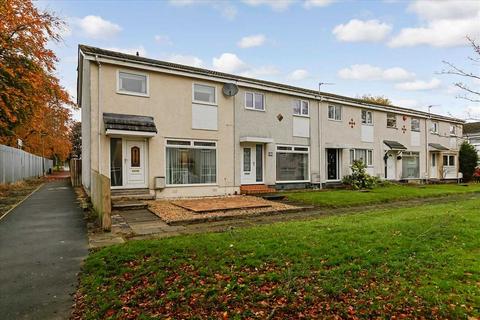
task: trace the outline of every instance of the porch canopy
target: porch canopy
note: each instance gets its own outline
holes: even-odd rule
[[[274,140],[271,138],[262,137],[248,136],[242,136],[244,137],[240,137],[240,142],[242,143],[246,142],[257,143],[273,143]]]
[[[429,148],[430,146],[431,150],[436,151],[447,151],[450,150],[446,147],[440,144],[436,143],[429,143]]]
[[[103,113],[103,119],[106,131],[106,135],[127,135],[148,137],[152,137],[156,135],[157,131],[154,121],[154,118],[149,116],[131,115],[127,114],[107,113]]]
[[[407,148],[403,145],[400,143],[396,141],[387,140],[383,140],[384,144],[388,146],[391,150],[407,150]]]

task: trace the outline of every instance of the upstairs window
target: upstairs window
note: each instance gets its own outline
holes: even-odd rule
[[[451,136],[455,136],[456,134],[456,126],[454,125],[450,125],[450,134]]]
[[[328,119],[340,121],[342,119],[341,110],[342,112],[342,107],[340,106],[329,106],[328,109]]]
[[[420,120],[415,118],[412,118],[411,121],[411,131],[414,131],[419,132],[420,130]]]
[[[393,113],[387,113],[387,128],[397,128],[397,126],[396,115]]]
[[[368,125],[372,125],[373,123],[373,116],[371,111],[363,110],[361,112],[362,124]]]
[[[432,121],[431,126],[430,132],[433,133],[438,134],[439,132],[439,123],[437,122],[433,122]]]
[[[200,84],[194,84],[193,87],[193,98],[194,102],[204,103],[211,104],[216,104],[216,88],[213,86],[206,85]]]
[[[245,108],[255,110],[265,111],[264,99],[264,95],[260,93],[246,92],[245,95]]]
[[[119,71],[118,74],[118,92],[124,93],[128,93],[140,95],[148,95],[148,90],[147,77],[146,75],[136,74]]]
[[[293,114],[296,115],[308,116],[309,114],[309,102],[304,100],[293,100]]]

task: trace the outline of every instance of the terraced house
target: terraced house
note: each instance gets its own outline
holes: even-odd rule
[[[176,64],[80,45],[78,60],[78,103],[82,110],[82,180],[87,192],[91,190],[92,174],[98,173],[110,178],[112,189],[144,189],[159,198],[224,195],[256,190],[322,187],[339,183],[344,175],[349,174],[352,160],[364,160],[371,174],[385,179],[400,181],[439,179],[456,179],[458,175],[458,149],[461,141],[463,121],[457,119],[394,106],[387,106],[369,103],[353,98]]]

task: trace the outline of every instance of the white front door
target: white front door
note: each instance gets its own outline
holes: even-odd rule
[[[126,140],[125,155],[125,169],[126,179],[124,186],[129,188],[142,187],[146,187],[146,150],[145,141],[141,140]]]
[[[387,157],[386,164],[386,170],[387,174],[386,175],[386,179],[391,180],[396,180],[397,178],[396,171],[396,167],[397,157],[395,153],[387,153],[388,159]]]
[[[436,179],[437,177],[438,179],[438,160],[437,153],[430,153],[430,178]]]
[[[250,144],[242,146],[241,167],[241,184],[259,184],[263,183],[263,144]]]

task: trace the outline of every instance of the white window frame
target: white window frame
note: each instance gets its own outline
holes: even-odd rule
[[[310,169],[311,162],[310,155],[310,148],[309,146],[299,145],[277,145],[276,147],[275,158],[276,160],[276,154],[279,153],[294,153],[307,154],[308,159],[307,172],[307,180],[298,180],[278,181],[276,176],[275,178],[277,183],[281,184],[282,183],[296,183],[309,182],[311,181],[310,176],[311,167]],[[295,150],[298,148],[304,148],[308,149],[306,151],[302,150]],[[282,149],[278,150],[280,149],[278,148],[284,148]],[[276,172],[276,167],[275,169],[275,174]]]
[[[147,73],[132,71],[131,70],[117,69],[116,74],[116,93],[119,94],[137,96],[144,97],[148,97],[150,96],[149,83],[149,76]],[[120,73],[124,73],[139,76],[144,76],[146,79],[146,93],[142,93],[124,90],[123,91],[120,87]]]
[[[420,120],[419,118],[411,118],[411,119],[410,123],[411,121],[410,127],[411,131],[416,132],[421,132],[421,127],[420,129],[421,125]],[[418,129],[413,129],[413,122],[414,120],[418,121]]]
[[[452,167],[452,168],[456,167],[456,164],[457,160],[455,155],[449,154],[443,154],[442,161],[442,166],[445,167]],[[447,157],[447,164],[444,163],[444,157]],[[452,162],[452,158],[453,160],[453,165]]]
[[[218,105],[218,98],[217,87],[218,86],[207,83],[197,82],[193,82],[192,85],[192,103],[196,104],[200,104],[216,106]],[[206,86],[214,88],[214,100],[216,100],[212,103],[203,101],[195,100],[195,85],[197,85]]]
[[[342,120],[342,113],[343,109],[342,106],[338,105],[328,105],[327,112],[327,116],[328,120],[333,121],[337,121],[341,122]],[[331,107],[334,108],[334,113],[333,118],[330,118],[330,113],[329,111]],[[335,119],[337,118],[337,114],[341,115],[340,116],[339,119]]]
[[[372,149],[354,148],[352,149],[350,149],[350,165],[352,165],[354,160],[355,158],[356,160],[356,152],[359,150],[365,151],[365,155],[366,157],[365,162],[364,164],[368,167],[373,167],[374,158],[373,157],[373,151]],[[353,157],[352,159],[352,155],[353,153]]]
[[[265,94],[263,93],[251,91],[246,91],[244,97],[244,99],[245,109],[255,111],[265,112],[266,110],[266,105],[265,107],[266,99]],[[257,94],[262,95],[263,105],[263,109],[256,109],[255,106],[255,95]],[[252,100],[253,104],[252,107],[248,107],[247,104],[247,94],[252,94],[253,98]]]
[[[439,132],[439,122],[437,121],[432,121],[431,124],[430,129],[430,133],[434,134],[438,134]]]
[[[294,99],[293,102],[294,103],[297,101],[301,102],[300,103],[300,113],[296,113],[292,105],[292,112],[294,116],[303,117],[310,117],[310,107],[309,102],[308,100],[300,99]],[[302,111],[302,103],[303,103],[306,102],[307,104],[307,114],[303,114]]]
[[[166,187],[177,187],[208,186],[218,186],[219,163],[218,158],[218,152],[217,145],[218,147],[217,141],[211,140],[198,140],[175,138],[165,138],[164,145],[165,145],[164,152],[164,167],[165,179]],[[187,184],[168,184],[166,179],[167,171],[167,148],[171,148],[186,149],[184,148],[193,149],[212,149],[216,150],[216,183],[209,183]],[[190,142],[190,145],[182,145],[168,144],[168,141],[182,141],[186,142],[186,141]],[[195,146],[195,142],[214,143],[216,146]]]
[[[373,112],[369,110],[361,110],[361,119],[362,125],[366,125],[373,126],[374,121],[373,120]],[[370,114],[370,122],[368,122],[368,114]],[[364,123],[363,115],[365,113],[365,121]]]
[[[457,129],[456,125],[450,124],[449,135],[452,136],[457,136]]]
[[[393,129],[397,129],[397,114],[393,113],[389,113],[391,112],[387,113],[386,114],[386,127],[389,128]],[[389,115],[393,115],[395,118],[395,126],[390,126],[388,125]]]

